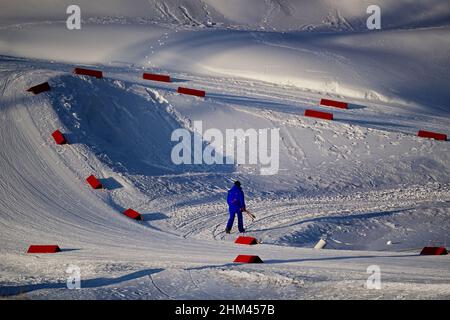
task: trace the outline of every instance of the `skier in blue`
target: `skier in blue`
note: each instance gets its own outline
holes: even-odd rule
[[[238,217],[238,228],[240,233],[244,233],[245,231],[243,223],[243,212],[247,212],[253,219],[255,217],[247,211],[245,203],[244,194],[241,187],[241,183],[239,181],[235,181],[233,187],[228,191],[227,202],[229,206],[229,210],[230,216],[226,227],[225,232],[229,234],[233,225],[236,213]]]

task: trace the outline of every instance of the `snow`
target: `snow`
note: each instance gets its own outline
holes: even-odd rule
[[[82,31],[68,31],[65,27],[67,1],[41,1],[39,6],[24,0],[18,4],[2,0],[0,36],[0,240],[0,297],[43,299],[444,299],[450,298],[449,257],[422,257],[417,254],[423,246],[449,244],[450,163],[448,143],[415,137],[419,128],[449,134],[449,1],[417,1],[406,14],[401,10],[410,1],[377,1],[384,9],[383,31],[364,31],[366,2],[359,6],[352,1],[238,1],[203,0],[135,1],[132,6],[119,1],[80,1],[83,18]],[[258,165],[176,165],[170,160],[172,131],[181,127],[192,131],[194,121],[202,121],[203,129],[253,129],[280,128],[280,170],[277,175],[261,176]],[[250,210],[258,216],[255,222],[246,221],[248,233],[264,243],[249,248],[232,243],[238,234],[225,235],[224,228],[227,217],[226,192],[236,178],[242,182]],[[29,244],[58,243],[64,252],[53,255],[26,255]],[[71,265],[80,266],[82,279],[81,290],[66,289],[66,268]],[[366,287],[368,266],[379,265],[382,272],[382,290],[371,290]],[[71,74],[73,66],[87,65],[104,71],[105,80]],[[335,121],[327,122],[303,117],[305,108],[334,112]],[[175,82],[170,84],[145,81],[141,76],[144,71],[169,73]],[[238,254],[257,254],[266,263],[257,265],[240,265],[231,263]],[[349,111],[317,106],[322,97],[350,102]],[[179,85],[208,91],[205,99],[176,94]],[[25,91],[28,87],[49,80],[52,91],[35,96]],[[59,127],[66,135],[71,145],[56,146],[49,134]],[[92,191],[84,181],[93,172],[100,178],[106,190]],[[141,212],[145,220],[141,222],[132,221],[120,213],[129,207]],[[327,240],[326,250],[312,250],[320,237]]]

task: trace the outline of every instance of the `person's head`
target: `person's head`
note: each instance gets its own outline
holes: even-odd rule
[[[235,181],[234,184],[235,185],[240,188],[241,186],[241,185],[240,181]]]

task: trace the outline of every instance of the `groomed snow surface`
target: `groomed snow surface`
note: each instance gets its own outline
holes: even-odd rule
[[[450,143],[416,137],[420,129],[450,134],[450,23],[448,1],[373,1],[383,7],[383,30],[369,33],[365,27],[367,1],[267,1],[168,0],[135,1],[132,5],[117,1],[78,1],[83,13],[82,30],[67,31],[65,25],[67,1],[41,1],[38,6],[24,0],[19,3],[2,1],[0,32],[0,297],[11,299],[450,299],[450,256],[418,256],[422,246],[447,246],[450,242]],[[173,129],[193,129],[194,121],[202,121],[204,129],[280,129],[280,169],[278,174],[261,176],[258,165],[175,165],[171,159]],[[246,219],[247,233],[263,243],[253,246],[235,245],[236,225],[231,236],[224,233],[227,216],[226,193],[236,178],[242,182],[249,209],[258,216],[254,223]],[[366,287],[367,267],[374,265],[381,268],[382,290],[373,290]],[[56,254],[25,254],[29,244],[58,244],[63,251]],[[80,267],[82,289],[67,290],[68,266]],[[141,79],[143,71],[170,74],[174,83],[158,83]],[[77,65],[103,70],[104,80],[71,73]],[[334,121],[322,121],[302,116],[307,108],[334,113]],[[265,263],[252,265],[231,263],[238,254],[257,254]],[[350,102],[348,111],[318,105],[321,97]],[[176,92],[178,86],[207,90],[207,98],[187,97]],[[93,191],[84,180],[93,173],[100,178],[106,189]],[[67,136],[70,145],[56,146],[50,134],[58,128]],[[52,90],[35,96],[25,90],[48,80]],[[143,221],[134,221],[120,213],[131,207],[143,214]],[[328,240],[326,250],[311,249],[322,236]],[[219,150],[214,141],[203,141]]]

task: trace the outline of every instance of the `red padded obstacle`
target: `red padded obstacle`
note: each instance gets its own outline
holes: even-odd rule
[[[36,95],[42,92],[49,91],[51,90],[50,86],[48,82],[45,82],[38,85],[32,87],[26,90],[29,92],[31,92]]]
[[[28,249],[27,253],[54,253],[61,252],[61,250],[58,245],[30,245],[30,246]]]
[[[234,262],[239,263],[263,263],[263,261],[258,257],[260,256],[248,255],[239,255],[235,258]]]
[[[348,103],[337,101],[326,99],[321,99],[320,104],[325,106],[329,106],[344,109],[348,109]]]
[[[56,143],[56,144],[61,145],[68,143],[64,135],[58,130],[56,130],[56,131],[52,133],[52,137],[53,137]]]
[[[421,130],[417,133],[418,137],[429,138],[433,139],[438,140],[446,141],[447,139],[447,135],[433,132]]]
[[[258,242],[256,238],[250,237],[239,236],[235,241],[236,244],[253,245],[258,244]]]
[[[74,71],[75,74],[92,76],[98,78],[98,79],[103,78],[103,74],[102,71],[95,70],[89,69],[79,68],[75,68]]]
[[[204,97],[206,96],[206,92],[201,90],[191,89],[190,88],[178,87],[178,88],[177,92],[183,94],[191,95],[200,97]]]
[[[132,219],[139,220],[143,220],[141,214],[138,212],[130,208],[123,212],[123,214]]]
[[[424,247],[421,252],[420,255],[447,255],[448,253],[445,247]]]
[[[164,82],[171,82],[171,80],[170,76],[166,75],[155,74],[147,73],[143,73],[143,79],[148,80]]]
[[[328,120],[333,120],[333,114],[329,113],[323,112],[307,109],[304,114],[305,116],[310,117],[318,118]]]
[[[90,175],[86,180],[91,186],[94,189],[99,189],[103,188],[103,187],[100,181],[93,175]]]

